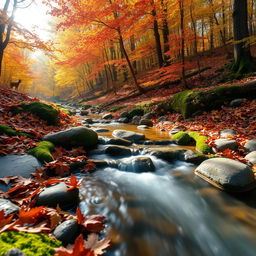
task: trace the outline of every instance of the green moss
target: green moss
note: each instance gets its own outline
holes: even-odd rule
[[[0,256],[4,256],[7,252],[8,251],[13,248],[17,248],[21,250],[22,252],[28,256],[47,256],[54,255],[55,251],[53,249],[61,246],[61,242],[48,237],[47,235],[43,234],[33,234],[21,232],[12,231],[8,231],[0,234]]]
[[[109,110],[107,111],[111,112],[115,112],[122,109],[126,107],[127,106],[113,106],[107,109]]]
[[[196,148],[200,153],[205,154],[211,154],[212,152],[212,148],[205,142],[208,138],[205,136],[201,136],[199,133],[195,132],[191,132],[185,131],[187,132],[179,132],[173,135],[172,138],[172,139],[176,141],[178,145],[187,145],[187,146],[195,144]]]
[[[86,110],[92,107],[92,105],[88,104],[82,104],[82,109],[85,110]]]
[[[7,125],[0,125],[0,135],[3,134],[5,134],[9,136],[14,136],[18,135],[16,131]]]
[[[44,163],[45,162],[51,162],[53,159],[53,157],[51,153],[52,152],[54,148],[54,144],[48,141],[45,141],[41,142],[35,147],[28,151],[28,153],[32,155],[37,158],[40,162]]]
[[[72,111],[69,111],[71,110],[65,108],[60,104],[55,104],[55,105],[57,109],[58,110],[59,110],[69,115],[73,114],[72,113]]]
[[[19,106],[12,109],[12,112],[16,114],[21,112],[26,111],[31,112],[31,113],[36,115],[43,120],[44,120],[50,125],[57,125],[59,121],[58,114],[58,110],[56,109],[52,106],[48,104],[41,102],[31,102],[33,103],[20,104]]]
[[[131,117],[138,116],[143,116],[144,114],[144,110],[140,108],[134,108],[128,112],[130,117],[133,118]]]

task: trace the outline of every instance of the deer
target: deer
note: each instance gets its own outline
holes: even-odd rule
[[[10,88],[13,89],[18,89],[19,86],[22,80],[19,79],[18,82],[10,82]]]

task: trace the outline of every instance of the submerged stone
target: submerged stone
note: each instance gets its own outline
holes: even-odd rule
[[[109,146],[105,149],[105,153],[112,156],[129,156],[131,155],[131,151],[128,147],[115,145],[111,145]]]
[[[143,134],[130,131],[126,130],[114,130],[112,134],[115,137],[128,140],[135,142],[142,140],[146,139],[145,138],[145,135]]]
[[[184,152],[187,150],[179,149],[168,148],[162,147],[164,148],[148,148],[144,149],[144,152],[166,161],[171,162],[179,160],[184,160]]]

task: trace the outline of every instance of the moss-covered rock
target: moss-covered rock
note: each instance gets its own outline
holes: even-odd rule
[[[140,108],[134,108],[132,109],[128,112],[130,117],[133,118],[135,116],[143,116],[144,114],[144,110]]]
[[[28,151],[28,153],[32,155],[37,158],[40,162],[44,163],[45,162],[51,162],[53,159],[53,157],[51,153],[54,149],[54,144],[49,141],[44,141],[42,142],[41,142],[35,147]]]
[[[16,136],[17,134],[17,132],[13,129],[7,125],[3,125],[5,124],[1,125],[0,126],[0,135],[5,134],[9,136]]]
[[[126,107],[127,106],[118,105],[120,106],[113,106],[108,108],[107,110],[110,112],[116,112]]]
[[[83,110],[86,110],[92,107],[92,105],[88,104],[82,104],[82,106],[81,106]]]
[[[183,118],[187,118],[191,117],[197,113],[211,110],[220,108],[224,104],[229,102],[234,99],[241,98],[250,98],[256,95],[256,88],[255,83],[251,82],[251,83],[226,86],[221,86],[207,90],[192,90],[180,92],[176,94],[170,99],[166,101],[159,106],[159,109],[166,111],[174,111],[182,114]]]
[[[36,101],[37,102],[27,103],[23,103],[18,106],[11,109],[13,113],[17,114],[18,113],[26,111],[31,113],[46,121],[49,125],[58,125],[59,121],[59,113],[57,109],[50,105],[42,102]]]
[[[202,136],[198,133],[196,132],[192,132],[187,131],[183,132],[179,132],[173,135],[172,138],[172,139],[176,141],[178,145],[187,145],[187,146],[195,144],[197,151],[204,154],[208,154],[212,153],[212,149],[206,142],[208,138],[206,136]]]
[[[61,246],[61,242],[48,237],[47,235],[43,234],[33,234],[21,232],[12,231],[8,231],[0,234],[0,256],[4,256],[7,252],[8,251],[13,248],[17,248],[21,250],[26,256],[47,256],[54,255],[55,251],[53,249]]]

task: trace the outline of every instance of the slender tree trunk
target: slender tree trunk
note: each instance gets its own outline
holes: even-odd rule
[[[118,30],[119,39],[120,47],[120,48],[124,55],[126,60],[131,73],[133,79],[136,87],[142,94],[144,92],[143,88],[140,86],[138,82],[133,68],[131,62],[127,53],[125,49],[124,43],[123,40],[122,34],[120,30]]]
[[[167,19],[167,7],[163,0],[161,0],[161,4],[163,11],[163,16],[164,16],[162,20],[162,24],[163,28],[162,31],[164,46],[164,59],[165,63],[166,63],[170,62],[170,57],[169,53],[168,56],[166,53],[170,50],[169,41],[169,29]]]
[[[233,22],[234,42],[235,40],[234,47],[234,60],[233,71],[234,71],[241,74],[255,71],[255,66],[252,59],[249,46],[246,44],[246,40],[249,36],[248,21],[248,11],[247,0],[234,0],[233,15]]]

